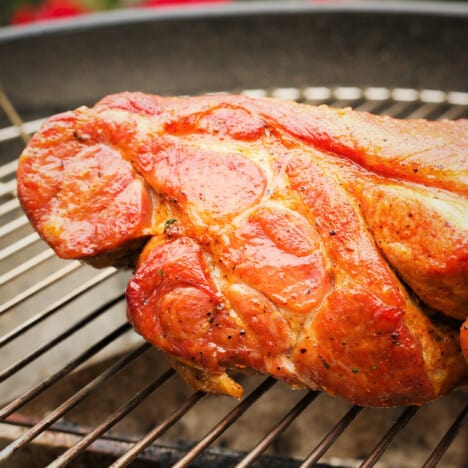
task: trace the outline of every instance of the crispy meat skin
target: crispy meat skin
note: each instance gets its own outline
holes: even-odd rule
[[[156,346],[170,354],[182,376],[195,387],[240,397],[242,390],[225,372],[230,369],[251,369],[283,379],[292,385],[321,389],[361,405],[382,406],[425,403],[450,390],[468,376],[459,342],[467,355],[467,323],[460,328],[460,321],[468,317],[468,121],[442,122],[404,121],[352,111],[302,105],[290,102],[225,95],[190,98],[166,98],[138,93],[123,93],[106,97],[90,109],[85,107],[49,118],[19,158],[18,192],[24,210],[42,237],[64,258],[80,258],[99,266],[111,263],[131,266],[138,257],[140,246],[147,241],[127,290],[128,316],[137,331]]]

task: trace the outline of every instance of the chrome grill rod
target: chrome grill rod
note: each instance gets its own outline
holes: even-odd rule
[[[17,137],[21,137],[21,132],[17,126],[15,125],[1,129],[0,130],[0,142],[16,139]],[[22,122],[22,130],[29,138],[31,134],[38,130],[42,123],[47,119],[42,118],[26,122]],[[3,177],[4,175],[8,175],[16,171],[17,161],[15,161],[16,165],[12,162],[0,167],[0,177]]]
[[[333,444],[349,425],[362,410],[364,408],[357,406],[353,406],[348,411],[333,427],[314,449],[303,461],[300,466],[300,468],[311,468],[318,462],[323,455]]]
[[[111,468],[119,468],[127,466],[131,462],[147,447],[157,438],[165,432],[177,422],[181,418],[197,403],[206,395],[203,391],[198,391],[194,393],[167,418],[159,424],[138,442],[133,445],[129,450],[111,465]]]
[[[22,215],[17,218],[0,227],[0,238],[1,238],[13,233],[13,232],[22,227],[28,225],[29,221],[25,215]],[[0,185],[0,193],[2,189]],[[16,185],[16,181],[12,181],[15,182]]]
[[[21,334],[25,332],[51,315],[59,311],[61,307],[63,307],[79,297],[112,276],[116,274],[116,270],[113,268],[108,268],[90,280],[79,286],[69,293],[63,296],[57,301],[36,314],[32,317],[22,323],[11,331],[0,337],[0,348],[10,342]]]
[[[0,305],[0,315],[1,315],[10,310],[15,306],[42,290],[57,282],[83,266],[79,261],[73,261],[68,263],[62,268],[58,270],[54,273],[39,281],[32,286]]]
[[[0,462],[6,461],[9,458],[19,449],[28,443],[40,434],[44,430],[94,391],[98,387],[112,376],[138,357],[145,351],[151,347],[148,343],[144,343],[109,367],[102,373],[78,391],[33,427],[0,451]]]
[[[1,178],[12,175],[16,172],[18,161],[16,158],[15,160],[11,161],[0,166],[0,178]],[[2,131],[3,133],[4,129],[0,129],[0,142],[4,140],[1,137]],[[15,137],[17,136],[19,135],[15,135]]]
[[[30,234],[11,244],[0,251],[0,260],[3,260],[17,253],[23,249],[31,245],[40,240],[40,236],[35,232]]]
[[[85,362],[106,346],[131,329],[130,323],[125,323],[101,339],[67,364],[54,374],[50,376],[25,392],[0,409],[0,422],[12,413],[20,408],[60,379]]]
[[[263,454],[271,445],[298,417],[316,397],[320,395],[320,392],[310,391],[281,419],[281,420],[262,440],[260,443],[249,452],[247,456],[236,465],[236,468],[245,468],[249,466]]]
[[[450,446],[458,434],[461,430],[463,426],[468,420],[468,403],[462,410],[438,444],[426,461],[423,466],[423,468],[432,468],[436,467],[439,462]]]
[[[18,199],[14,198],[7,201],[0,205],[0,216],[4,215],[10,212],[20,208],[20,204]]]
[[[155,379],[143,389],[138,392],[129,400],[115,411],[102,423],[90,432],[75,445],[69,449],[48,465],[48,468],[58,468],[64,466],[75,458],[87,447],[114,425],[135,408],[145,399],[150,396],[153,392],[174,375],[175,371],[173,369],[169,369],[162,375]]]
[[[367,458],[360,466],[360,468],[369,468],[374,466],[381,457],[387,448],[400,432],[404,428],[417,412],[421,408],[416,406],[410,406],[405,409],[371,452]]]
[[[175,464],[173,468],[181,468],[187,466],[192,461],[215,440],[229,427],[257,400],[273,386],[276,382],[273,378],[269,377],[234,408],[197,443]]]
[[[85,316],[75,324],[64,331],[51,340],[35,349],[13,364],[4,369],[0,373],[0,382],[2,382],[49,350],[53,347],[73,334],[78,330],[82,328],[90,322],[109,310],[113,306],[120,302],[124,299],[124,295],[121,295],[109,301],[102,306]]]
[[[36,255],[28,260],[23,262],[15,268],[10,269],[9,271],[0,276],[0,287],[7,283],[47,261],[49,259],[54,257],[56,255],[52,249],[47,249]]]

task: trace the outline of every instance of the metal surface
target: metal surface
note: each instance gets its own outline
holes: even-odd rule
[[[126,278],[111,268],[100,271],[89,269],[76,262],[57,262],[53,255],[30,263],[29,249],[33,249],[32,259],[49,250],[34,234],[28,225],[18,221],[23,217],[15,197],[14,173],[16,165],[13,159],[0,167],[3,191],[0,207],[3,232],[0,247],[2,262],[2,305],[0,346],[2,350],[0,378],[4,385],[17,376],[22,368],[34,382],[25,381],[1,394],[5,404],[0,410],[0,439],[4,440],[0,460],[9,460],[14,467],[16,455],[42,437],[46,446],[60,445],[60,451],[46,459],[50,467],[60,467],[87,454],[108,454],[107,463],[117,468],[133,463],[155,462],[177,466],[216,466],[224,461],[240,467],[251,466],[316,466],[319,461],[335,463],[327,454],[344,437],[354,421],[370,417],[368,413],[383,414],[388,410],[367,410],[354,406],[348,407],[326,431],[304,448],[302,457],[295,454],[281,458],[271,457],[273,447],[309,412],[309,406],[320,408],[324,397],[312,392],[302,393],[272,421],[258,440],[239,452],[213,445],[231,426],[240,425],[243,418],[249,418],[257,401],[267,399],[276,386],[271,378],[253,385],[249,394],[240,402],[218,415],[207,431],[199,432],[197,438],[172,447],[158,445],[158,440],[190,416],[191,411],[206,401],[217,401],[217,397],[207,396],[201,392],[186,393],[179,403],[154,423],[152,429],[132,440],[107,435],[118,422],[125,419],[147,400],[153,398],[153,404],[164,407],[167,400],[156,396],[166,384],[174,379],[172,370],[157,371],[122,403],[114,406],[102,421],[89,428],[74,424],[65,428],[61,422],[73,408],[92,396],[117,373],[125,374],[127,366],[150,348],[136,338],[121,313],[118,326],[108,320],[110,311],[124,303],[122,293]],[[468,116],[468,93],[401,88],[315,87],[289,88],[243,90],[244,94],[255,96],[271,95],[282,98],[291,98],[314,104],[325,103],[336,106],[349,106],[382,114],[408,118],[427,117],[433,119]],[[468,394],[463,388],[457,396],[446,398],[455,402],[450,421],[436,443],[426,449],[422,457],[427,467],[435,466],[458,443],[459,447],[444,466],[463,466],[467,455],[462,439],[468,434],[464,428],[468,411],[465,401]],[[133,335],[133,340],[97,362],[98,367],[106,363],[92,379],[83,383],[54,407],[38,416],[27,416],[27,403],[39,398],[59,382],[69,377],[103,350],[127,335]],[[431,404],[418,410],[414,406],[400,410],[391,417],[396,420],[379,433],[373,445],[369,443],[365,455],[339,458],[341,466],[374,466],[377,462],[386,467],[385,456],[417,414],[430,411]],[[79,340],[71,349],[66,340],[87,327],[100,326],[92,323],[102,316],[108,316],[99,337],[92,335],[85,344]],[[21,137],[23,131],[14,131],[16,124],[33,131],[37,127],[36,123],[16,121],[0,131],[1,144]],[[57,347],[69,350],[54,358],[59,364],[44,374],[40,372],[42,355]],[[29,335],[44,324],[53,324],[53,336],[44,337],[40,332],[33,340]],[[64,314],[75,304],[74,321],[64,320]],[[59,283],[74,273],[81,273],[75,278]],[[396,459],[394,450],[389,456],[391,461]],[[255,414],[249,424],[257,424]],[[1,102],[9,102],[5,95]]]

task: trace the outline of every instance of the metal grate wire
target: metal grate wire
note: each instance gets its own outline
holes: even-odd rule
[[[0,349],[7,349],[21,339],[28,341],[28,334],[50,320],[55,320],[68,307],[86,298],[110,282],[120,277],[114,268],[87,271],[79,262],[60,262],[32,230],[20,209],[16,194],[15,173],[18,161],[14,159],[0,166],[0,260],[4,266],[0,272],[0,286],[2,301],[0,305],[0,319],[8,320],[7,325],[1,324]],[[41,435],[50,432],[75,434],[77,440],[50,463],[50,467],[65,466],[98,441],[109,440],[108,431],[172,379],[174,372],[169,369],[157,375],[104,419],[101,423],[87,431],[75,428],[64,429],[60,422],[75,406],[98,391],[115,374],[125,372],[128,365],[148,350],[149,345],[138,343],[121,353],[98,375],[37,421],[24,421],[19,410],[121,338],[133,333],[126,322],[103,332],[102,336],[73,352],[70,358],[64,358],[57,369],[23,388],[0,409],[0,437],[4,426],[26,428],[20,436],[8,442],[0,452],[0,461],[8,460],[18,451]],[[468,93],[429,90],[341,87],[307,87],[243,90],[243,94],[257,97],[270,96],[315,104],[327,104],[337,107],[351,106],[355,109],[404,118],[454,119],[468,116]],[[112,308],[123,302],[122,292],[117,291],[103,302],[90,304],[75,323],[63,325],[54,335],[32,346],[10,362],[1,357],[0,383],[10,379],[23,370],[27,372],[40,362],[40,357],[82,330],[91,322],[107,315]],[[204,453],[231,425],[235,425],[256,402],[272,391],[275,381],[268,377],[213,425],[210,430],[193,442],[173,465],[177,467],[188,466]],[[155,441],[166,433],[197,405],[208,398],[203,392],[194,392],[138,440],[126,440],[126,450],[114,459],[112,467],[124,467],[144,454]],[[246,467],[260,461],[285,431],[299,419],[317,399],[318,393],[310,391],[305,393],[252,448],[248,449],[237,458],[236,467]],[[312,444],[302,458],[294,461],[294,466],[308,467],[316,465],[362,412],[362,408],[352,405],[318,442]],[[359,462],[362,467],[371,467],[378,463],[389,447],[419,411],[415,406],[404,409],[379,440]],[[2,143],[21,138],[25,144],[32,133],[39,128],[44,118],[24,122],[0,86],[0,106],[11,121],[11,126],[0,129],[0,151]],[[455,414],[451,425],[427,456],[424,467],[435,467],[461,431],[468,417],[468,404]],[[17,324],[13,319],[17,313],[21,316]],[[63,281],[73,284],[67,289]]]

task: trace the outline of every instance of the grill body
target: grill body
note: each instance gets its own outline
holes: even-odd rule
[[[347,2],[318,6],[292,2],[236,4],[219,8],[148,11],[115,12],[58,24],[37,25],[24,30],[7,30],[0,32],[0,54],[3,84],[11,99],[21,111],[36,110],[42,113],[47,105],[51,110],[94,102],[97,97],[123,89],[175,94],[241,90],[246,88],[301,87],[319,84],[330,86],[376,86],[461,90],[466,89],[466,6],[454,4],[437,5],[420,2]]]
[[[443,466],[464,467],[468,458],[467,388],[460,388],[447,397],[421,408],[364,409],[313,392],[295,391],[260,376],[241,376],[247,396],[240,402],[193,392],[173,376],[161,354],[143,344],[126,323],[123,293],[129,274],[108,269],[98,271],[75,262],[59,260],[35,235],[20,210],[15,194],[15,161],[28,138],[48,115],[84,104],[91,105],[105,94],[130,89],[162,94],[191,94],[229,91],[358,109],[405,118],[459,118],[468,116],[467,61],[468,8],[458,4],[353,2],[319,7],[301,3],[259,3],[197,9],[117,12],[61,22],[0,31],[0,296],[0,450],[0,455],[13,466],[75,464],[124,466],[132,461],[137,466],[250,466],[313,466],[337,464],[344,466],[434,466],[442,459]]]

